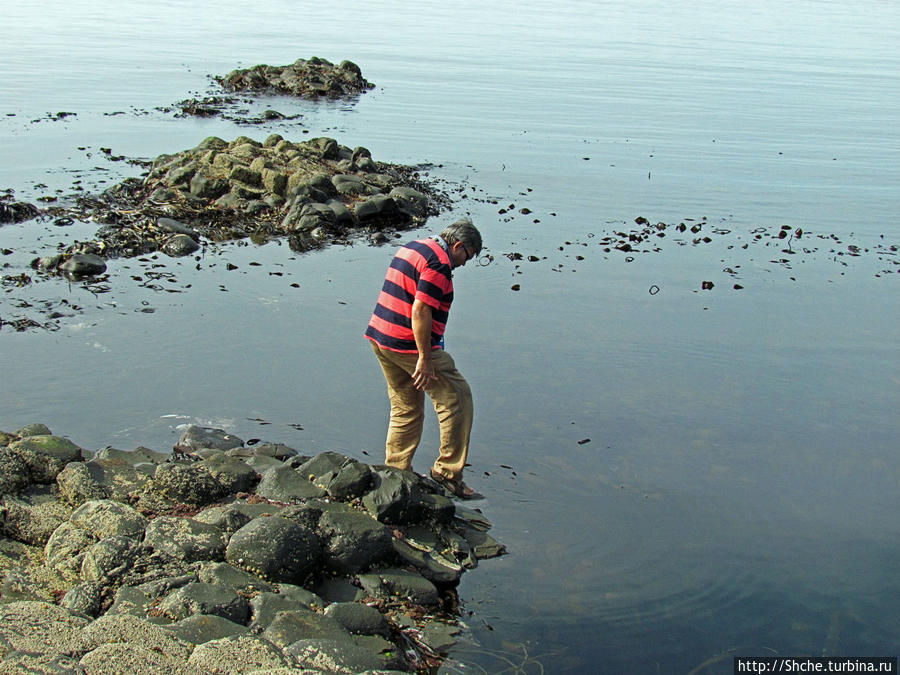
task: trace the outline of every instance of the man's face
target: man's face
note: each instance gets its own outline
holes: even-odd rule
[[[461,242],[455,242],[450,248],[450,254],[454,264],[454,267],[463,267],[468,261],[474,257],[474,251],[469,249]]]

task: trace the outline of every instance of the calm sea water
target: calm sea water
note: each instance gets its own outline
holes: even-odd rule
[[[511,553],[466,575],[460,588],[469,634],[452,654],[445,672],[731,673],[733,655],[898,655],[900,473],[900,302],[895,245],[900,244],[900,6],[892,2],[764,2],[383,2],[141,3],[128,0],[112,5],[54,1],[5,7],[0,60],[0,183],[27,201],[100,189],[140,170],[103,154],[149,158],[191,147],[207,136],[333,136],[346,146],[364,145],[381,161],[434,164],[432,175],[465,187],[454,208],[432,228],[468,213],[481,228],[493,262],[460,270],[447,344],[477,395],[470,482],[489,496],[482,506]],[[274,243],[223,247],[200,262],[113,260],[110,292],[97,293],[63,281],[45,281],[23,291],[2,287],[0,316],[26,315],[42,306],[80,305],[56,332],[0,333],[0,429],[41,420],[86,448],[147,446],[165,451],[190,422],[220,426],[244,437],[283,441],[307,452],[336,449],[372,462],[380,459],[387,412],[383,380],[361,336],[392,250],[359,245],[301,256]],[[220,120],[177,119],[159,109],[209,89],[208,75],[258,63],[283,64],[312,56],[355,61],[378,87],[353,104],[313,104],[274,97],[257,105],[303,116],[298,122],[251,128]],[[92,227],[34,222],[0,228],[5,276],[17,274],[59,241],[91,237]],[[708,244],[668,229],[649,253],[608,252],[598,243],[608,232],[633,229],[636,219],[701,225]],[[129,281],[159,263],[169,294]],[[805,231],[791,256],[770,235],[785,225]],[[431,420],[415,468],[425,471],[437,438]]]

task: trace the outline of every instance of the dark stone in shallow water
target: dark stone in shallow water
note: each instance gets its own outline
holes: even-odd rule
[[[107,268],[105,261],[100,256],[93,254],[75,254],[59,265],[59,269],[68,276],[75,278],[79,278],[103,274]]]

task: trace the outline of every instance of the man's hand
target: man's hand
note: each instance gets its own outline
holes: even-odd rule
[[[413,381],[416,388],[422,390],[427,389],[436,378],[433,364],[430,353],[427,355],[420,355],[417,361],[416,368],[413,374]]]

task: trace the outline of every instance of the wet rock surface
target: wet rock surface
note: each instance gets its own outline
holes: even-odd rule
[[[0,659],[14,667],[105,672],[111,662],[127,670],[130,663],[144,672],[231,673],[254,668],[347,673],[381,670],[413,671],[437,667],[459,631],[456,586],[463,571],[506,551],[486,533],[490,526],[482,514],[454,503],[437,483],[412,473],[369,466],[333,451],[307,457],[282,444],[259,443],[252,446],[222,430],[190,427],[169,454],[141,447],[129,452],[106,447],[94,455],[39,424],[0,434],[0,459],[24,478],[3,482],[0,502]],[[282,499],[272,500],[258,493],[262,483],[249,461],[258,453],[281,468]],[[293,486],[304,482],[313,489],[307,494]],[[399,509],[386,508],[393,498],[402,501]]]

